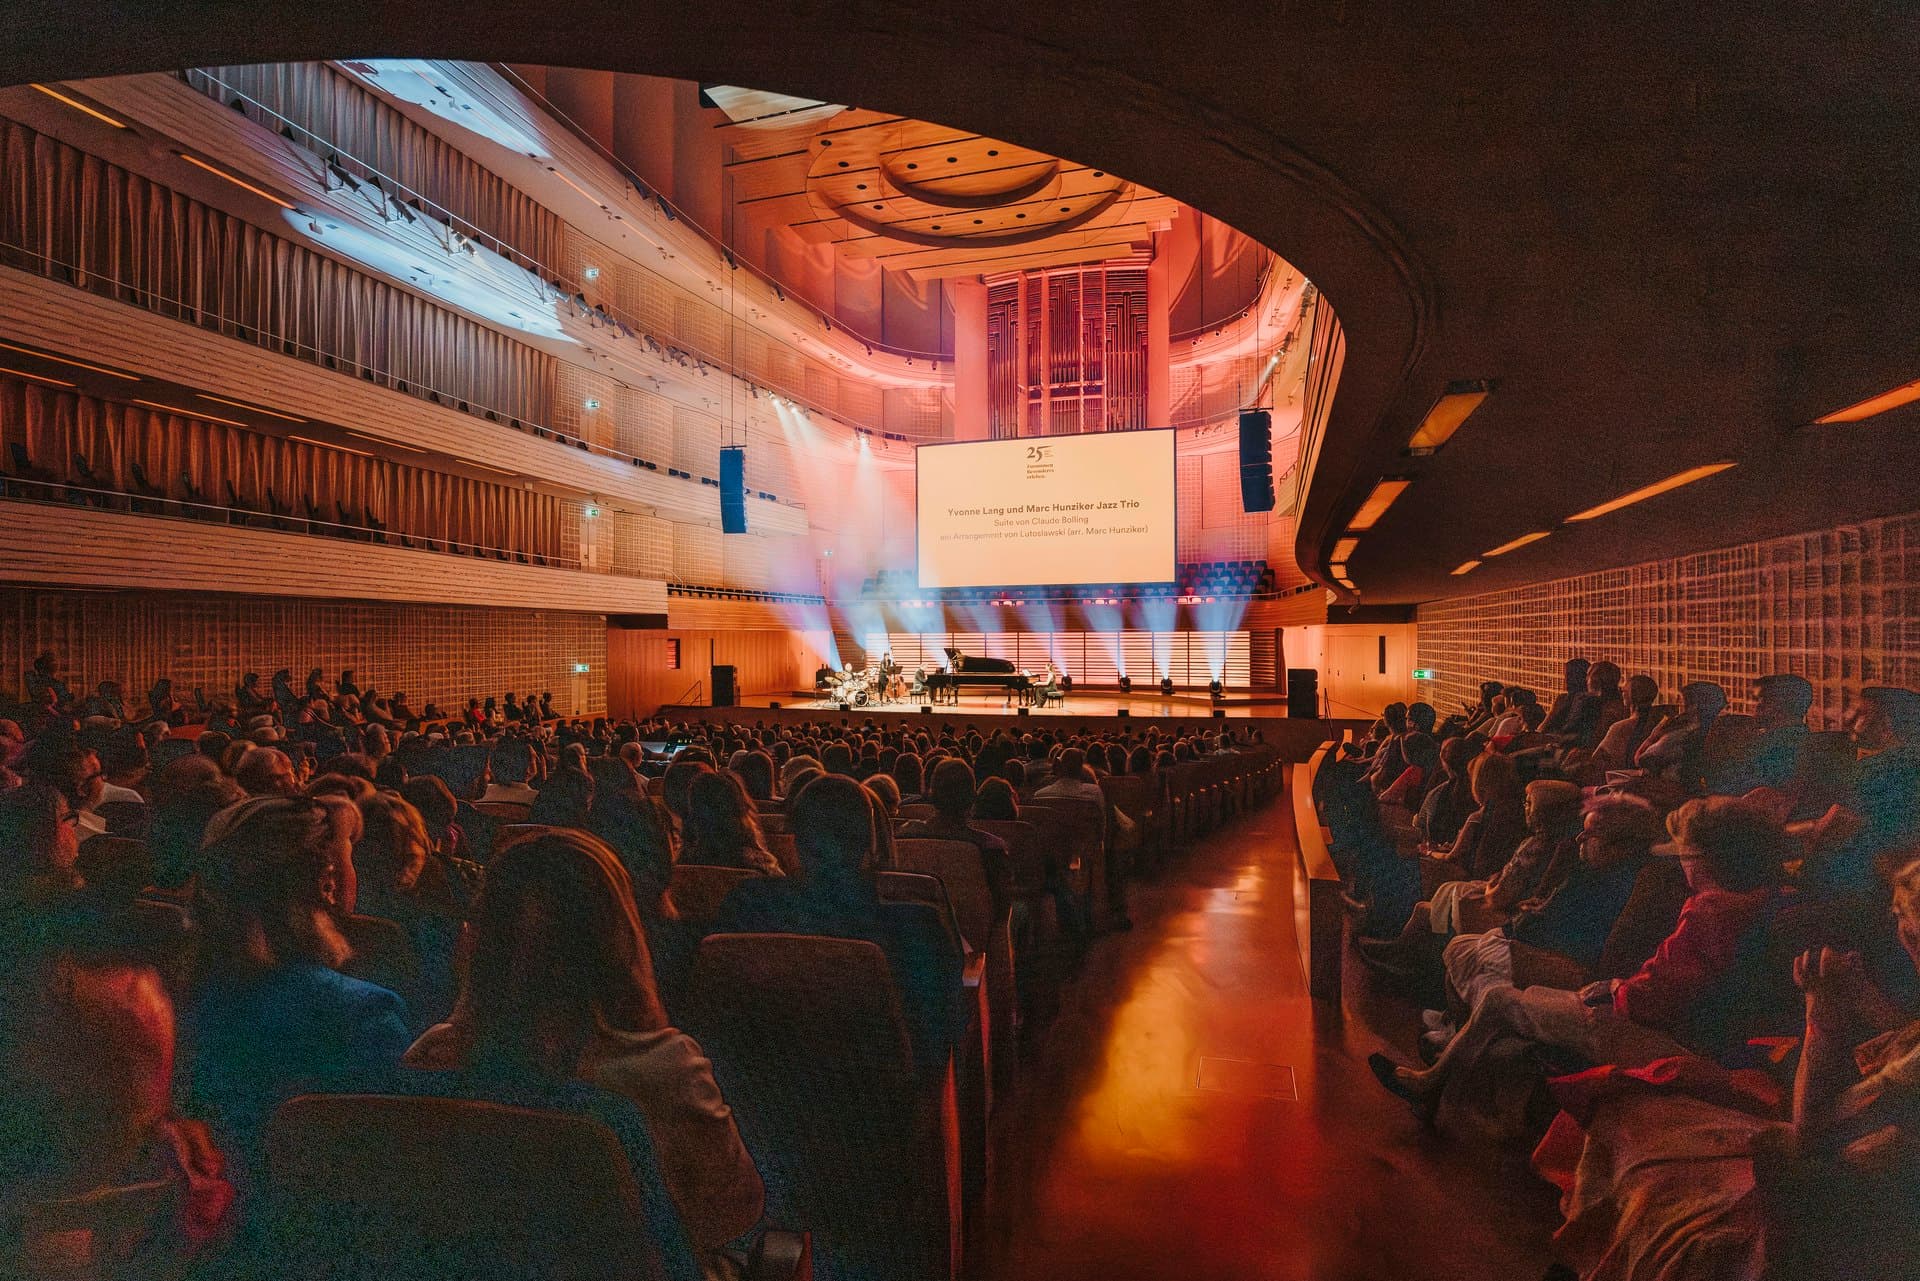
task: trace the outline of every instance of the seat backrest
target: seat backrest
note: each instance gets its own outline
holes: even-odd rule
[[[896,816],[903,820],[930,820],[937,817],[937,812],[933,804],[922,802],[902,803]]]
[[[1045,881],[1044,863],[1040,851],[1038,829],[1034,823],[1024,820],[975,820],[970,820],[971,825],[1000,838],[1008,844],[1013,882],[1017,892],[1037,893]]]
[[[407,931],[395,921],[368,915],[354,914],[337,922],[353,953],[341,968],[347,975],[392,990],[406,1002],[409,1014],[418,1019],[437,1012],[426,1009],[429,1002],[420,957]]]
[[[503,823],[526,823],[531,816],[531,805],[527,803],[503,801],[476,801],[471,804],[480,813]]]
[[[872,942],[788,934],[722,934],[701,941],[693,975],[688,1027],[713,1062],[716,1078],[766,1185],[768,1220],[807,1225],[826,1275],[916,1278],[921,1281],[950,1277],[958,1257],[958,1211],[951,1115],[939,1102],[952,1096],[945,1083],[917,1080],[908,1029],[884,952]]]
[[[1687,894],[1685,874],[1677,859],[1653,857],[1641,868],[1625,905],[1609,932],[1600,959],[1600,974],[1605,977],[1623,977],[1636,971],[1674,929]]]
[[[759,874],[749,869],[676,864],[670,873],[669,892],[681,919],[696,922],[712,920],[717,916],[721,905],[735,887]]]
[[[783,868],[798,867],[797,841],[791,832],[763,832],[765,846]]]
[[[17,1261],[24,1277],[94,1281],[147,1276],[178,1271],[183,1260],[158,1257],[180,1238],[174,1228],[182,1186],[167,1179],[98,1189],[73,1197],[26,1203],[19,1207],[21,1218]]]
[[[627,1154],[609,1126],[591,1117],[462,1099],[363,1095],[307,1096],[293,1099],[276,1110],[265,1132],[267,1183],[277,1219],[306,1238],[291,1242],[286,1261],[297,1276],[402,1276],[409,1281],[514,1275],[630,1281],[652,1281],[665,1275]]]
[[[898,870],[937,877],[944,885],[963,936],[974,951],[986,948],[993,929],[993,903],[978,847],[966,841],[922,838],[902,838],[895,841],[895,863]]]
[[[947,933],[948,941],[956,955],[964,955],[966,950],[963,933],[945,883],[935,876],[911,871],[882,871],[875,874],[875,886],[879,897],[888,902],[925,904],[935,910]]]

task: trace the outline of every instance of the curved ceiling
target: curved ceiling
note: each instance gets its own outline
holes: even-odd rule
[[[1414,480],[1348,562],[1368,600],[1411,600],[1492,587],[1910,508],[1919,408],[1843,428],[1801,429],[1812,417],[1920,376],[1920,293],[1909,286],[1920,251],[1920,84],[1907,73],[1920,11],[1857,2],[1779,11],[1743,6],[1648,7],[1283,5],[1237,0],[1194,14],[1128,0],[879,6],[842,0],[735,0],[691,6],[612,0],[502,0],[325,6],[256,0],[241,23],[228,3],[116,7],[89,23],[55,0],[14,0],[0,29],[0,83],[69,78],[197,64],[349,56],[437,56],[602,67],[737,84],[934,120],[1125,174],[1240,228],[1304,270],[1338,311],[1351,345],[1299,530],[1302,563],[1317,568],[1380,476]],[[1449,381],[1496,378],[1496,392],[1439,455],[1406,459],[1407,437]],[[1565,526],[1565,517],[1687,467],[1727,458],[1740,465],[1705,482],[1592,522]],[[1454,566],[1535,529],[1553,533],[1457,579]]]

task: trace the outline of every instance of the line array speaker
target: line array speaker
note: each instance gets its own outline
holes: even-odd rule
[[[723,534],[747,533],[744,474],[744,447],[731,446],[720,449],[719,465],[720,495]]]
[[[1248,513],[1273,511],[1276,501],[1272,462],[1272,430],[1270,413],[1263,410],[1246,410],[1239,415],[1240,444],[1239,448],[1241,485],[1243,508]]]

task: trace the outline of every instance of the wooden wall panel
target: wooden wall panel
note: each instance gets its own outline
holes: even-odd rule
[[[615,717],[646,717],[663,704],[709,701],[712,693],[711,666],[716,663],[735,665],[740,693],[782,695],[810,686],[819,659],[800,633],[783,630],[628,630],[609,628],[606,635],[608,712]],[[680,668],[667,668],[669,641],[679,641]]]
[[[330,599],[357,599],[556,610],[589,614],[665,612],[664,582],[534,566],[170,517],[26,502],[0,503],[0,582],[93,588],[126,588]]]
[[[106,678],[121,681],[131,703],[140,704],[154,679],[170,677],[185,700],[196,686],[210,694],[230,693],[246,671],[261,673],[263,689],[275,669],[289,667],[299,688],[311,666],[323,668],[330,687],[343,668],[355,668],[359,683],[387,693],[404,692],[417,710],[431,700],[450,711],[470,697],[551,690],[556,707],[569,714],[596,714],[605,708],[607,671],[605,619],[591,614],[517,610],[210,596],[152,592],[88,592],[0,586],[0,685],[10,697],[22,692],[25,671],[39,652],[51,651],[76,691]]]
[[[1615,661],[1628,674],[1645,673],[1659,681],[1664,698],[1676,699],[1680,684],[1694,679],[1719,681],[1736,711],[1751,711],[1756,676],[1772,673],[1804,674],[1816,688],[1815,727],[1836,728],[1864,685],[1920,686],[1920,515],[1920,512],[1583,575],[1423,606],[1419,610],[1419,666],[1436,670],[1436,680],[1421,683],[1421,696],[1443,708],[1476,696],[1479,679],[1526,683],[1545,696],[1559,689],[1564,660],[1577,656]]]

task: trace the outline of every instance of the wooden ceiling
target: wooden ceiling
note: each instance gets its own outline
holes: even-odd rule
[[[757,115],[723,121],[715,129],[729,149],[727,167],[737,217],[754,230],[785,227],[804,241],[923,279],[1144,257],[1155,231],[1167,229],[1179,207],[1176,201],[1109,173],[963,130],[861,109],[820,107],[784,115]]]

